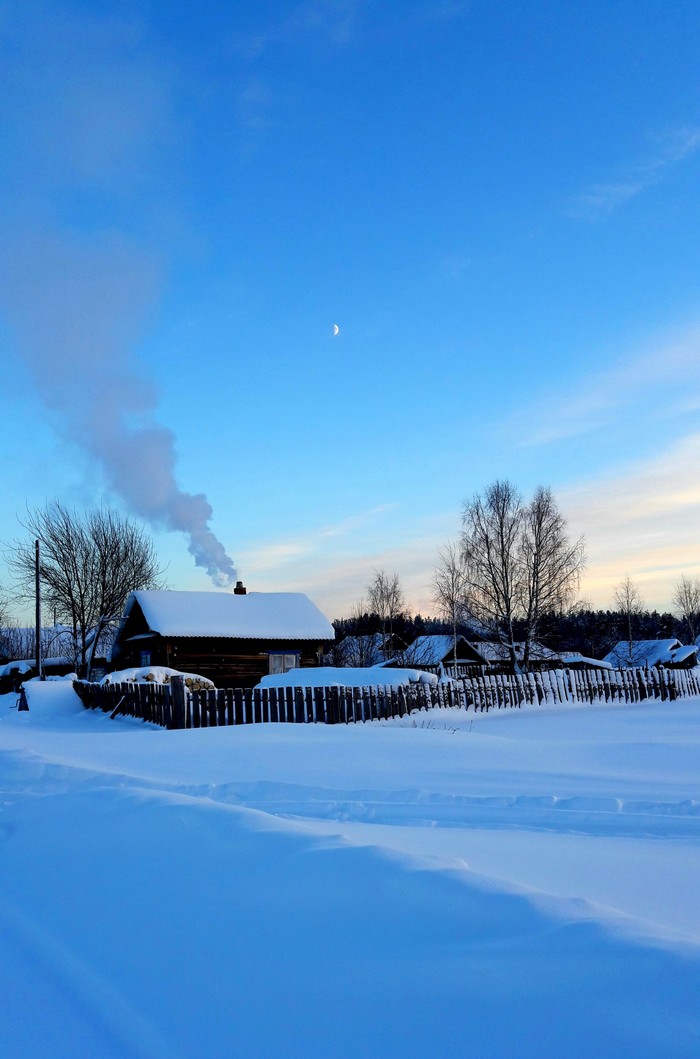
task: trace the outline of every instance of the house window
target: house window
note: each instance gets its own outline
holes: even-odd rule
[[[147,667],[151,665],[151,651],[140,651],[140,667]]]
[[[282,674],[299,667],[299,653],[292,653],[274,652],[269,654],[269,674]]]

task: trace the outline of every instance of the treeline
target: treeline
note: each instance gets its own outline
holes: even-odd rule
[[[609,610],[577,609],[567,613],[548,612],[543,615],[540,628],[540,641],[554,651],[577,651],[588,657],[601,658],[618,642],[627,638],[629,617],[626,612]],[[693,638],[687,622],[671,613],[660,613],[656,611],[641,611],[634,616],[633,634],[635,639],[662,639],[677,638],[683,643],[690,643]],[[393,618],[392,631],[408,645],[421,635],[436,634],[452,635],[452,626],[449,621],[417,615],[399,614]],[[351,617],[333,620],[337,641],[346,636],[367,636],[383,632],[383,621],[378,613],[362,612]],[[462,622],[458,624],[458,632],[469,640],[489,639],[478,628]],[[525,635],[525,623],[516,620],[514,624],[515,640],[522,640]]]
[[[391,632],[407,645],[414,641],[419,635],[438,634],[452,631],[447,623],[437,618],[425,617],[419,614],[413,616],[403,613],[391,616]],[[335,619],[331,622],[336,631],[336,643],[347,636],[369,636],[387,631],[387,620],[375,612],[362,611],[347,618]]]

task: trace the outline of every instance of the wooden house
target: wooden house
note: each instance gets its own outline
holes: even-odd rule
[[[161,665],[207,677],[218,687],[252,687],[267,673],[284,673],[293,668],[318,665],[324,651],[334,639],[334,628],[312,601],[302,593],[247,592],[240,586],[235,592],[137,591],[130,595],[112,650],[111,670],[135,667]]]
[[[455,656],[455,644],[453,636],[449,634],[427,634],[418,637],[406,650],[402,656],[402,664],[434,669],[438,667],[453,664]],[[484,660],[463,635],[458,634],[456,641],[456,658],[458,665],[479,667],[484,665]]]
[[[698,645],[683,646],[676,638],[659,640],[650,640],[620,641],[605,657],[605,661],[615,668],[643,667],[684,668],[694,668],[698,663]]]

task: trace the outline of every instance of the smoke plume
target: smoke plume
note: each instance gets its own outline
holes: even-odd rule
[[[55,426],[99,463],[107,487],[122,498],[129,510],[157,527],[184,533],[193,558],[219,586],[233,583],[236,572],[232,561],[210,528],[213,511],[205,495],[185,493],[177,486],[175,434],[157,422],[157,394],[131,353],[147,328],[164,283],[170,251],[168,237],[153,218],[171,190],[163,143],[172,137],[173,120],[167,68],[144,51],[142,26],[75,13],[69,4],[27,2],[3,26],[15,56],[0,103],[14,122],[9,138],[9,158],[17,178],[5,200],[7,220],[0,230],[0,310],[9,325],[14,352],[25,361]]]

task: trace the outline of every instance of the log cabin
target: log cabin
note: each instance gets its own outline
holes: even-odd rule
[[[130,595],[113,645],[111,669],[161,665],[207,677],[218,687],[252,687],[267,673],[283,673],[293,668],[318,665],[324,651],[328,649],[335,635],[332,625],[307,595],[301,593],[247,592],[239,582],[234,592],[147,590],[135,591]]]

